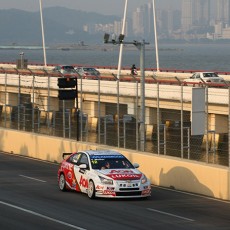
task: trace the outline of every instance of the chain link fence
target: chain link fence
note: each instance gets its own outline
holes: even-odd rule
[[[13,73],[2,69],[0,76],[0,99],[1,107],[0,126],[5,128],[61,137],[85,142],[89,142],[152,153],[225,166],[229,166],[229,110],[230,86],[227,84],[217,88],[212,85],[202,85],[205,93],[204,120],[204,133],[199,135],[193,135],[192,130],[192,110],[193,105],[192,98],[192,86],[186,86],[176,78],[166,84],[155,78],[147,79],[145,86],[145,101],[143,106],[141,98],[141,82],[139,78],[106,79],[102,76],[97,80],[85,80],[78,76],[77,81],[77,98],[72,100],[58,100],[58,93],[57,78],[66,76],[56,76],[48,71],[37,71],[31,70],[27,73],[17,71]],[[145,129],[143,134],[140,128],[143,123]],[[141,116],[144,108],[144,120]]]

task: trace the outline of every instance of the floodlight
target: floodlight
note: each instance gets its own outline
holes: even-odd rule
[[[122,43],[125,37],[125,35],[124,34],[120,34],[118,39],[120,43]]]

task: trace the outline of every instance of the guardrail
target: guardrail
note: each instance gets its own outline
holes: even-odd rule
[[[159,72],[164,73],[192,73],[190,74],[197,72],[207,72],[207,70],[202,70],[204,69],[198,70],[193,70],[187,69],[189,70],[177,69],[159,69]],[[71,64],[75,67],[82,67],[80,66],[93,67],[99,69],[117,70],[117,66],[95,66],[83,64]],[[221,75],[230,75],[230,72],[224,71],[212,70],[212,72],[215,72]],[[0,62],[0,65],[9,65],[16,66],[16,63],[14,62]],[[45,67],[44,66],[44,64],[40,63],[29,62],[28,65]],[[158,72],[156,68],[145,68],[145,72],[146,71]],[[125,70],[130,70],[130,66],[124,66],[120,69]],[[49,64],[46,66],[51,67],[53,67],[61,64]],[[138,67],[137,70],[139,70]],[[208,71],[210,71],[209,69]]]
[[[60,73],[51,71],[53,70],[37,69],[32,69],[26,68],[28,69],[7,68],[0,67],[0,74],[12,74],[30,76],[40,76],[61,77],[73,77],[80,78],[82,77],[78,74],[74,75],[64,74]],[[202,87],[206,87],[204,86],[222,88],[230,86],[230,84],[226,83],[216,83],[210,82],[206,83],[200,82],[190,82],[174,80],[172,77],[169,79],[164,79],[164,77],[154,77],[152,78],[148,76],[145,80],[145,83],[150,84],[156,83],[168,85],[179,85],[197,87],[195,86]],[[119,81],[124,82],[141,82],[141,77],[139,76],[135,76],[135,80],[132,76],[127,75],[123,75],[119,80]],[[109,81],[115,81],[117,80],[114,76],[113,74],[107,74],[109,75],[100,76],[100,80]],[[87,79],[96,80],[99,78],[96,76],[87,76]]]

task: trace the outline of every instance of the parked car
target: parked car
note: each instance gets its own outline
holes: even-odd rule
[[[147,197],[151,195],[151,187],[150,180],[141,172],[136,168],[140,167],[137,163],[133,164],[123,155],[117,151],[107,150],[89,150],[73,153],[63,153],[63,160],[60,165],[58,172],[58,180],[59,188],[62,192],[68,189],[88,194],[89,198],[99,197],[110,198],[136,198]],[[68,159],[64,159],[66,155]]]
[[[77,75],[77,73],[73,66],[69,65],[57,65],[59,66],[55,66],[53,69],[53,72],[58,72],[64,74],[66,74],[75,75],[73,74]]]
[[[75,69],[77,72],[78,73],[85,79],[98,79],[99,75],[100,77],[100,72],[96,69],[92,67],[76,67]]]
[[[224,79],[222,77],[218,76],[218,74],[214,72],[198,72],[194,73],[190,78],[184,80],[184,82],[189,83],[202,83],[202,79],[204,82],[211,83],[223,83],[224,81]]]

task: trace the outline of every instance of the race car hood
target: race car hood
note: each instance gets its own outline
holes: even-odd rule
[[[115,180],[137,180],[141,179],[142,175],[142,173],[136,169],[104,169],[106,170],[101,170],[100,172],[105,175]]]

